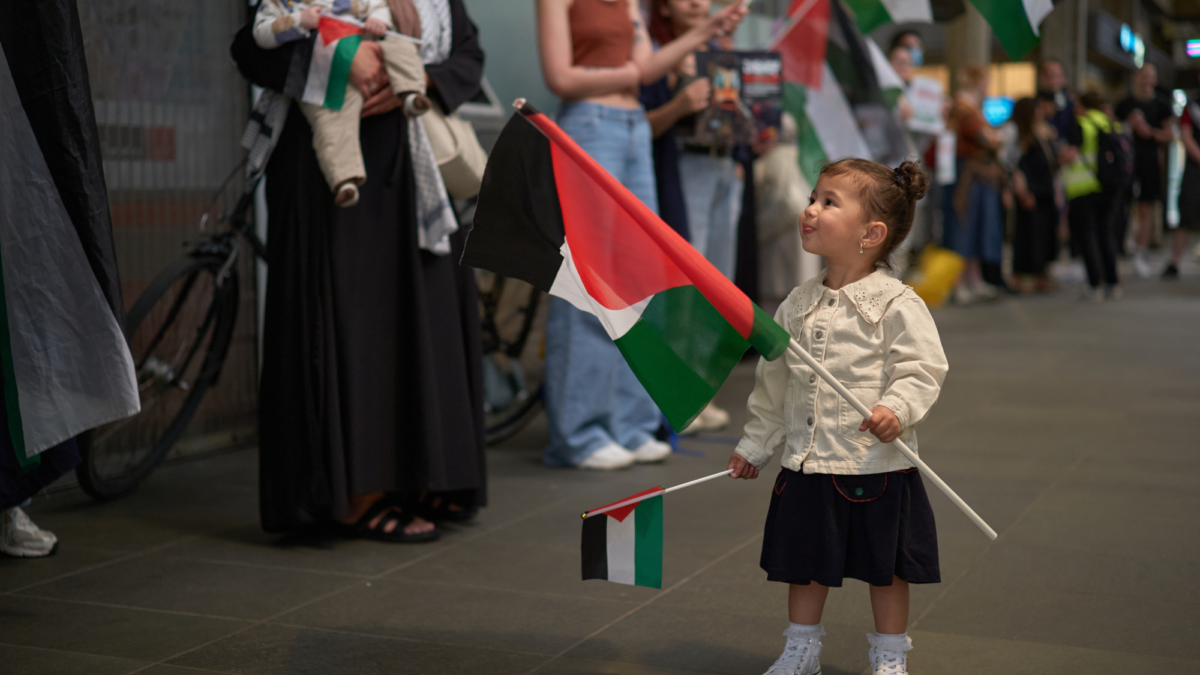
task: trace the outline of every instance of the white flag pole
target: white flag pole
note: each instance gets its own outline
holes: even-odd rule
[[[924,476],[932,482],[992,540],[997,538],[996,532],[977,514],[898,437],[892,444],[917,467]],[[789,352],[796,356],[813,369],[866,419],[870,419],[871,411],[792,338],[789,339]]]
[[[582,519],[606,513],[629,505],[636,504],[644,500],[656,497],[675,491],[730,474],[733,470],[726,470],[717,473],[665,489],[661,491],[638,496],[615,504],[590,511],[586,511],[580,515]]]

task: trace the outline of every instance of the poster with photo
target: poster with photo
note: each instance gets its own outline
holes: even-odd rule
[[[697,77],[707,77],[713,87],[709,106],[696,115],[690,134],[685,131],[681,133],[687,142],[702,146],[731,147],[738,144],[778,140],[782,110],[782,62],[779,54],[772,52],[708,51],[695,54]]]

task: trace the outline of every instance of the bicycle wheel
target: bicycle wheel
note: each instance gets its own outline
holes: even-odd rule
[[[497,444],[515,435],[532,421],[543,408],[542,385],[544,378],[544,332],[546,303],[539,290],[523,282],[498,276],[488,272],[478,271],[476,276],[479,289],[483,351],[485,426],[485,440],[488,445]]]
[[[130,491],[158,464],[184,432],[206,393],[217,377],[231,341],[238,302],[239,282],[235,267],[228,270],[223,284],[217,284],[225,259],[216,255],[192,256],[178,260],[157,276],[127,314],[127,336],[133,357],[141,400],[141,412],[136,416],[94,429],[79,438],[83,461],[76,470],[80,485],[91,497],[106,501]]]

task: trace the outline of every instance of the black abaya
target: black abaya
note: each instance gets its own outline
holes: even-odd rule
[[[456,501],[465,507],[482,506],[486,500],[478,312],[472,271],[458,265],[464,232],[452,237],[453,253],[441,257],[418,248],[413,182],[406,121],[399,110],[361,120],[360,137],[368,176],[356,208],[336,208],[312,150],[311,130],[294,105],[267,170],[269,271],[260,396],[260,505],[263,528],[275,532],[309,522],[344,518],[350,496],[377,493],[456,492]],[[440,98],[453,106],[471,96],[470,85],[450,82]],[[459,2],[453,2],[456,51],[463,45],[459,27],[470,26]],[[268,87],[280,72],[262,73],[260,60],[242,71]],[[252,59],[256,53],[244,29],[233,51]],[[469,64],[442,69],[470,75]],[[469,42],[478,54],[472,29]]]

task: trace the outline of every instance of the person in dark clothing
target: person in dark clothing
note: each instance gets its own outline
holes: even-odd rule
[[[1153,65],[1147,64],[1135,73],[1133,92],[1119,104],[1116,110],[1116,118],[1129,124],[1133,133],[1135,183],[1138,221],[1137,244],[1134,260],[1135,270],[1139,276],[1146,277],[1152,272],[1145,257],[1145,250],[1149,240],[1154,203],[1163,201],[1163,192],[1161,148],[1173,139],[1171,124],[1174,114],[1171,104],[1156,91],[1157,71]]]
[[[1058,208],[1056,202],[1054,176],[1057,171],[1057,159],[1052,143],[1054,132],[1046,123],[1046,108],[1052,109],[1052,104],[1032,98],[1023,98],[1014,105],[1013,119],[1017,127],[1020,156],[1013,181],[1017,205],[1013,243],[1013,274],[1019,278],[1018,287],[1022,293],[1050,291],[1050,283],[1047,273],[1048,266],[1057,256],[1057,234]]]
[[[294,104],[267,169],[270,258],[260,394],[260,509],[263,529],[276,533],[314,522],[341,522],[356,536],[399,542],[430,540],[438,535],[430,520],[466,517],[486,502],[479,322],[473,271],[458,265],[465,232],[452,234],[450,255],[438,255],[419,246],[413,161],[401,99],[391,92],[378,54],[365,42],[355,57],[350,79],[365,95],[360,137],[367,172],[379,178],[363,185],[357,207],[337,208],[325,184],[312,147],[312,131]],[[416,2],[423,40],[446,51],[444,59],[431,62],[422,51],[430,98],[448,114],[478,92],[484,56],[461,0]],[[245,27],[235,38],[232,54],[243,74],[257,85],[281,91],[289,71],[291,44],[264,52]]]

